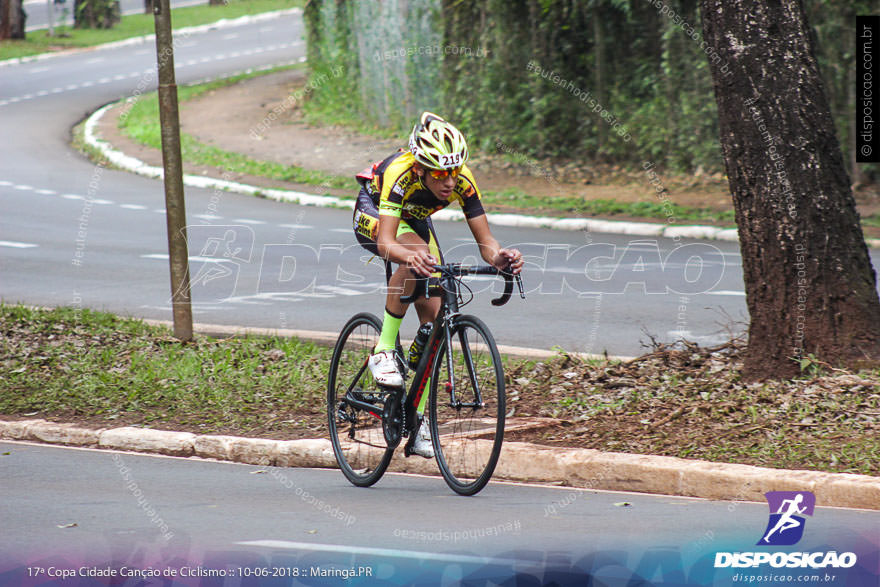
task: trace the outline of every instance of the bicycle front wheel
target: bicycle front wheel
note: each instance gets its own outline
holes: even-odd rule
[[[345,477],[356,486],[366,487],[376,483],[384,473],[390,462],[395,447],[388,445],[383,429],[382,415],[385,403],[391,400],[392,394],[381,389],[371,375],[367,362],[379,338],[381,323],[377,317],[368,313],[361,313],[350,319],[343,329],[334,348],[328,379],[327,398],[328,420],[330,437],[336,459]]]
[[[473,495],[485,487],[494,472],[502,447],[505,418],[505,395],[503,366],[494,339],[485,324],[474,316],[463,315],[456,320],[452,334],[452,349],[447,349],[444,341],[433,366],[430,401],[430,421],[433,445],[439,467],[446,482],[454,491],[462,495]],[[452,369],[450,375],[449,352],[451,356]]]

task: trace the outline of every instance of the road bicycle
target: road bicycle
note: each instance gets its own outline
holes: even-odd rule
[[[397,357],[405,379],[403,388],[389,388],[376,384],[366,364],[379,338],[382,322],[372,313],[358,313],[345,324],[335,346],[328,378],[327,399],[329,429],[335,457],[346,478],[356,486],[367,487],[377,482],[386,470],[398,445],[405,438],[404,456],[410,457],[426,406],[436,461],[447,484],[459,495],[473,495],[485,487],[494,472],[503,442],[505,415],[504,372],[497,346],[487,326],[475,316],[460,314],[460,308],[473,299],[473,292],[461,278],[473,275],[497,275],[504,278],[504,293],[491,304],[501,306],[510,300],[515,280],[521,297],[525,298],[521,277],[486,265],[474,266],[455,263],[434,266],[435,274],[439,272],[439,284],[429,287],[427,278],[418,278],[414,294],[400,299],[408,304],[422,296],[437,295],[441,297],[440,308],[406,393],[407,368],[398,342]],[[463,291],[470,292],[470,299],[464,300]]]

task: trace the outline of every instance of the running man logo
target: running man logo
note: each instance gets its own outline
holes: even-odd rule
[[[769,505],[770,513],[768,524],[761,539],[756,545],[790,546],[799,542],[803,535],[805,523],[803,515],[812,516],[815,505],[815,495],[810,492],[773,491],[765,494]]]

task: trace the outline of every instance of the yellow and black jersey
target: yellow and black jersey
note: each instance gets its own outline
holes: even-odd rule
[[[471,219],[485,214],[481,201],[481,196],[472,174],[466,164],[462,169],[452,193],[448,201],[441,200],[425,187],[413,169],[414,158],[411,152],[402,150],[392,155],[356,176],[358,181],[377,205],[380,215],[389,215],[404,219],[423,219],[444,208],[454,201],[460,204],[466,218]]]

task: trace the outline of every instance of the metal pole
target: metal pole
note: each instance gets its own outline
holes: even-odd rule
[[[175,79],[170,7],[170,0],[154,0],[153,7],[155,25],[158,68],[158,90],[162,143],[167,224],[174,330],[174,336],[182,341],[192,340],[193,332],[187,244],[186,239],[186,222],[182,170],[177,89]]]
[[[54,36],[53,22],[54,8],[54,0],[47,0],[47,9],[48,31],[48,36]]]

